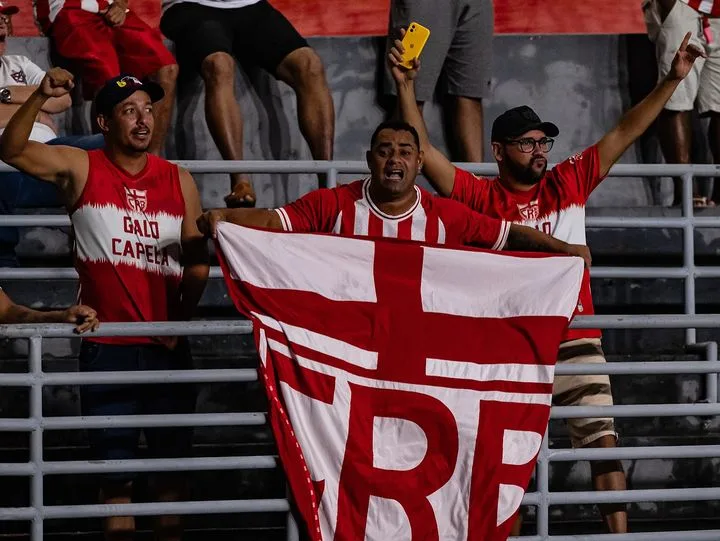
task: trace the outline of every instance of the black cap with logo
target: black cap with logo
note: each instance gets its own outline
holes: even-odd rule
[[[111,111],[113,107],[127,98],[137,91],[144,91],[149,95],[153,103],[162,99],[165,95],[164,91],[160,85],[156,83],[148,81],[142,81],[131,75],[126,74],[122,74],[107,81],[97,94],[94,101],[97,114],[105,114]]]
[[[555,124],[548,122],[542,122],[533,109],[528,106],[519,106],[506,111],[496,118],[492,126],[491,137],[491,141],[498,142],[503,141],[517,137],[529,131],[536,130],[543,131],[547,137],[554,137],[559,134],[559,130]]]

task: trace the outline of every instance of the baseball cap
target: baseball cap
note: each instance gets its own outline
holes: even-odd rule
[[[114,106],[126,99],[135,92],[140,90],[148,93],[153,103],[162,99],[165,95],[164,91],[160,85],[156,83],[148,81],[142,81],[132,75],[126,74],[122,74],[107,81],[97,94],[94,101],[97,114],[110,112]]]
[[[6,15],[13,15],[19,12],[19,7],[15,6],[8,5],[6,6],[1,0],[0,2],[0,13]]]
[[[491,136],[491,141],[501,141],[518,136],[532,130],[541,130],[549,137],[556,137],[559,133],[559,129],[555,124],[548,122],[542,122],[533,109],[528,106],[524,105],[506,111],[496,118],[492,125]]]

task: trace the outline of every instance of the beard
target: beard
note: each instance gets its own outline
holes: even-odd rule
[[[538,183],[545,175],[547,167],[547,160],[541,170],[538,171],[532,167],[537,161],[543,158],[533,158],[527,166],[521,165],[509,159],[506,161],[506,165],[515,180],[521,184],[532,186]]]

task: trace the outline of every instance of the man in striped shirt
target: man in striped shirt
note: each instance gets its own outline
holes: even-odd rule
[[[479,214],[460,203],[435,196],[414,184],[423,161],[417,131],[407,123],[391,120],[380,125],[373,134],[367,160],[371,173],[371,177],[334,188],[316,190],[293,202],[277,209],[216,209],[207,212],[197,221],[201,231],[215,237],[215,224],[220,220],[242,225],[297,232],[327,233],[412,240],[452,246],[470,245],[497,250],[506,249],[564,253],[583,257],[589,266],[590,260],[589,250],[585,246],[566,243],[535,229]]]

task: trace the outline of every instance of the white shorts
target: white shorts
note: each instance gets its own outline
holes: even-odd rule
[[[680,0],[676,0],[675,4],[665,19],[661,22],[656,0],[644,0],[643,9],[649,37],[655,44],[659,78],[664,77],[668,72],[675,54],[687,31],[692,33],[690,43],[705,51],[708,59],[698,58],[691,72],[680,84],[664,108],[673,111],[692,111],[696,103],[699,114],[705,114],[713,112],[720,113],[720,19],[709,19],[713,40],[709,44],[703,33],[703,16]]]

